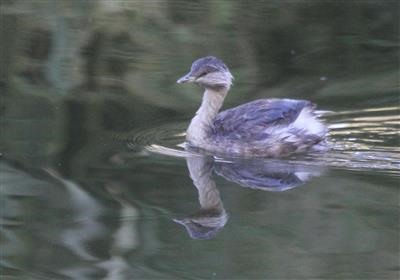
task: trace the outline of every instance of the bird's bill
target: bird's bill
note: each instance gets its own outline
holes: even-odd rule
[[[185,75],[179,79],[177,81],[178,84],[185,83],[193,82],[195,81],[195,77],[191,76],[191,73],[189,73]]]

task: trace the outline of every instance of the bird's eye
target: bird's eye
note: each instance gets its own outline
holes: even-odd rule
[[[198,78],[203,77],[207,74],[207,72],[203,72],[199,74],[198,77]]]

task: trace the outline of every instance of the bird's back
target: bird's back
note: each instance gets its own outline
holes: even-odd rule
[[[315,105],[307,100],[284,99],[259,99],[219,113],[214,123],[212,134],[214,141],[214,145],[230,145],[231,149],[238,150],[238,153],[260,153],[273,156],[280,156],[280,153],[289,153],[306,150],[310,147],[320,142],[324,139],[326,132],[326,128],[318,119],[314,112]]]

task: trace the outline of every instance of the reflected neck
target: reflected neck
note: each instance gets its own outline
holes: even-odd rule
[[[192,120],[187,130],[186,138],[192,145],[199,146],[199,144],[207,138],[209,133],[212,128],[215,119],[220,109],[227,94],[228,90],[227,88],[224,88],[217,90],[206,88],[203,96],[201,105],[197,112],[195,116]]]
[[[213,210],[218,212],[216,213],[221,213],[224,211],[223,204],[221,200],[219,192],[216,186],[215,182],[212,178],[213,166],[213,161],[206,157],[200,156],[194,156],[186,158],[189,173],[191,178],[194,184],[198,191],[198,198],[202,209],[207,210]]]

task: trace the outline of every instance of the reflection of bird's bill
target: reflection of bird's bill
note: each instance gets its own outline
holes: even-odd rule
[[[171,219],[176,223],[184,226],[187,232],[191,238],[196,239],[211,239],[224,227],[228,220],[229,216],[224,210],[217,215],[210,215],[209,211],[202,209],[199,213],[188,218],[178,219]],[[204,215],[199,214],[204,212]]]
[[[223,209],[222,210],[216,209],[199,209],[197,212],[187,217],[180,219],[177,218],[173,219],[175,223],[176,222],[180,224],[195,223],[201,226],[208,227],[215,227],[224,226],[226,223],[229,217],[228,213]]]
[[[221,228],[216,228],[206,227],[186,219],[180,220],[174,219],[174,221],[184,226],[187,232],[192,239],[209,239],[213,238],[220,229]]]

